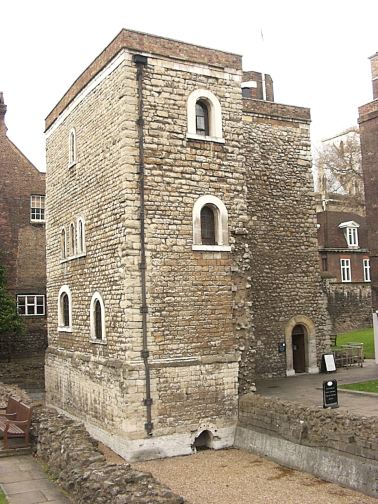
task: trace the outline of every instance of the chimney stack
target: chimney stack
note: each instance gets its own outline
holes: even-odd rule
[[[373,89],[373,98],[374,100],[378,98],[378,52],[369,58],[371,62],[372,83]]]
[[[7,129],[4,118],[7,110],[7,107],[4,102],[3,92],[0,92],[0,133],[6,133]]]

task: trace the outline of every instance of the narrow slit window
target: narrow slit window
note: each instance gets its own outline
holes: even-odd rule
[[[102,340],[102,310],[101,305],[99,300],[95,300],[95,338],[98,340]]]
[[[69,327],[70,325],[69,306],[69,298],[67,294],[68,293],[63,293],[62,298],[62,304],[63,326],[65,327]]]
[[[65,259],[67,254],[67,248],[66,237],[66,233],[65,229],[62,229],[61,234],[61,255],[62,259]]]
[[[75,254],[75,229],[74,224],[71,224],[70,227],[70,248],[71,256],[74,256]]]

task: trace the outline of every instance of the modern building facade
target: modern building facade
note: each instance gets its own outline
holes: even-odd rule
[[[1,236],[0,249],[0,262],[5,268],[9,293],[15,297],[19,314],[24,318],[26,329],[26,335],[17,339],[13,338],[2,351],[4,357],[26,355],[43,352],[47,346],[46,303],[45,214],[45,175],[34,166],[13,143],[7,136],[7,128],[5,123],[6,105],[4,101],[3,93],[0,93],[0,232]]]
[[[240,56],[124,29],[84,71],[46,118],[47,154],[47,251],[49,347],[46,360],[47,402],[83,420],[94,435],[130,460],[188,453],[200,442],[216,448],[232,445],[238,410],[238,394],[253,389],[255,377],[317,372],[321,356],[329,345],[330,322],[322,289],[318,261],[314,196],[312,188],[308,109],[273,103],[272,78],[253,72],[243,73]]]

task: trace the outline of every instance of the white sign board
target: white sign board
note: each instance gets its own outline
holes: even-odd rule
[[[333,354],[325,354],[324,357],[326,370],[327,372],[331,372],[336,371],[336,368]]]

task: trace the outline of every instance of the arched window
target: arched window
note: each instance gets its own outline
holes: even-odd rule
[[[71,223],[70,226],[70,255],[73,256],[74,256],[76,251],[75,240],[75,227],[73,223]]]
[[[61,288],[58,295],[58,330],[61,331],[72,332],[72,301],[71,292],[68,286],[64,284]]]
[[[99,292],[95,292],[92,298],[90,308],[90,323],[91,341],[99,343],[106,343],[105,320],[105,309],[103,300]]]
[[[76,134],[74,129],[71,129],[70,133],[69,134],[69,166],[73,166],[76,162]]]
[[[85,224],[83,218],[79,217],[77,221],[77,254],[80,255],[85,254],[86,249],[85,242]]]
[[[64,228],[62,228],[61,235],[61,258],[64,259],[66,258],[67,254],[67,247],[66,236],[66,232]]]
[[[199,197],[193,207],[193,243],[192,250],[225,251],[230,251],[228,232],[228,214],[225,204],[218,198],[211,195]]]
[[[209,125],[209,119],[208,106],[203,100],[199,100],[196,104],[196,134],[204,136],[210,136]]]
[[[208,90],[200,89],[192,92],[189,96],[187,102],[187,139],[198,139],[216,142],[220,143],[224,143],[222,131],[222,116],[220,103],[217,97]]]
[[[215,217],[213,208],[209,205],[205,205],[201,210],[201,240],[202,244],[207,245],[217,245],[216,239],[215,222]]]

